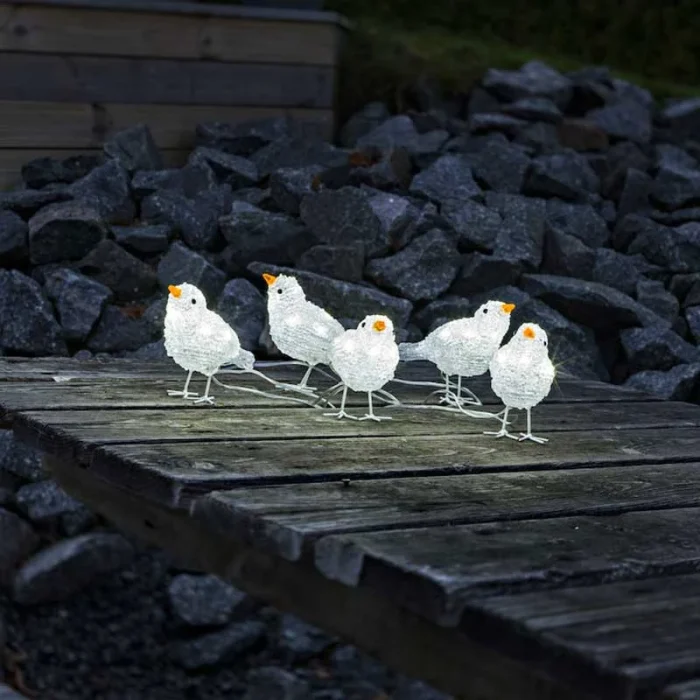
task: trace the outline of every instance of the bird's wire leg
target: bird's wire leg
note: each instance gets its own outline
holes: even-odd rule
[[[531,425],[531,409],[527,407],[526,411],[527,417],[527,433],[521,433],[518,439],[521,441],[529,440],[534,442],[538,444],[544,444],[548,442],[548,439],[536,436],[532,434]]]
[[[292,384],[285,382],[280,382],[276,383],[275,388],[285,391],[293,391],[307,395],[315,396],[316,388],[307,386],[308,380],[315,366],[304,362],[303,365],[307,367],[307,370],[302,379],[298,384]]]
[[[347,397],[348,388],[347,385],[343,385],[343,393],[342,397],[340,410],[338,412],[324,413],[325,416],[339,418],[337,419],[348,418],[354,420],[358,420],[357,418],[348,414],[345,410],[345,405]]]
[[[475,405],[479,406],[483,405],[480,399],[467,387],[462,385],[462,376],[458,374],[457,391],[457,396],[460,403],[463,404]],[[462,393],[464,391],[467,395],[467,399],[463,398]]]
[[[485,431],[483,434],[493,436],[497,438],[506,437],[513,439],[518,440],[518,436],[515,435],[508,432],[506,427],[508,424],[507,420],[509,411],[509,407],[505,407],[501,421],[501,429],[496,432]]]
[[[374,412],[373,407],[372,396],[372,392],[368,392],[368,413],[364,416],[358,419],[362,421],[365,420],[372,420],[378,422],[385,420],[392,420],[392,417],[388,416],[377,416]]]
[[[276,400],[292,402],[315,408],[317,407],[317,403],[308,400],[271,393],[248,387],[244,387],[226,384],[213,377],[214,383],[227,390],[238,391],[245,393],[249,393]]]
[[[343,382],[339,382],[334,385],[328,389],[319,394],[314,403],[314,405],[318,407],[321,402],[325,403],[327,407],[334,409],[335,408],[334,404],[330,401],[328,397],[336,395],[340,391],[341,391],[344,385]]]
[[[201,404],[205,403],[213,406],[215,400],[214,397],[209,394],[210,389],[213,375],[209,375],[207,379],[205,391],[204,396],[198,398],[194,400],[194,404]]]
[[[174,390],[168,390],[167,392],[168,396],[179,397],[186,399],[191,399],[197,397],[198,395],[197,393],[189,392],[189,385],[193,374],[193,370],[189,370],[187,376],[186,381],[184,387],[182,391]]]

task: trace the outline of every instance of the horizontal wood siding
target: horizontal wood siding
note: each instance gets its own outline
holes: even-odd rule
[[[99,7],[60,7],[0,2],[0,49],[36,53],[202,59],[230,62],[260,62],[331,66],[335,64],[340,29],[335,22],[321,22],[285,21],[242,16],[181,14],[159,11],[136,12],[131,7],[120,11],[103,9]]]
[[[254,64],[146,59],[37,55],[0,52],[0,100],[21,100],[89,103],[113,102],[135,104],[214,105],[282,107],[331,108],[333,100],[333,67],[272,64]]]
[[[279,10],[183,3],[58,0],[0,0],[0,190],[17,185],[22,164],[40,155],[70,155],[99,148],[115,132],[138,123],[147,123],[169,163],[177,164],[194,144],[194,130],[197,123],[215,121],[232,123],[285,115],[310,123],[310,128],[328,138],[332,135],[337,56],[344,29],[343,19],[332,13]]]
[[[110,135],[130,125],[144,123],[149,125],[158,146],[167,149],[190,148],[194,142],[194,130],[197,123],[211,121],[234,123],[286,114],[312,124],[322,133],[328,135],[332,127],[332,110],[281,109],[258,107],[238,107],[187,105],[144,105],[114,104],[94,105],[73,103],[0,101],[0,148],[90,148],[100,146]]]

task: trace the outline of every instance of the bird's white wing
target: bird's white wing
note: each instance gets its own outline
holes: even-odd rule
[[[333,316],[323,309],[313,303],[308,303],[304,311],[305,320],[309,325],[308,332],[327,341],[333,339],[343,333],[345,329]]]
[[[236,332],[217,314],[209,310],[203,315],[199,328],[199,333],[203,343],[210,344],[212,352],[220,352],[226,356],[233,356],[237,354],[240,348],[240,343]]]

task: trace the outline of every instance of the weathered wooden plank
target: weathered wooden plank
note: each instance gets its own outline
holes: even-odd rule
[[[165,378],[155,375],[138,378],[105,376],[98,373],[90,378],[83,376],[62,381],[22,381],[18,379],[6,382],[0,397],[0,413],[7,420],[17,411],[111,409],[149,409],[184,408],[192,403],[166,394],[168,390],[179,388],[184,381],[184,372]],[[254,406],[261,407],[291,407],[305,398],[297,392],[275,390],[274,384],[251,374],[231,375],[222,374],[216,377],[225,387],[213,384],[213,393],[216,399],[213,409]],[[391,385],[394,395],[406,404],[423,405],[429,390],[415,386],[398,384]],[[297,382],[302,376],[298,369],[278,367],[264,370],[265,376],[278,382]],[[486,409],[494,412],[500,404],[485,380],[473,385],[483,398]],[[366,406],[366,395],[353,392],[348,394],[347,405],[357,408]],[[335,384],[334,380],[319,375],[314,378],[313,383],[317,391],[323,392]],[[568,403],[572,400],[569,393],[560,391],[547,399],[547,403]],[[192,391],[203,394],[205,380],[197,375],[191,382]],[[584,400],[587,393],[586,388],[573,385],[572,392],[581,394],[578,400]],[[268,396],[251,393],[251,390],[264,391]],[[613,392],[602,398],[617,398]]]
[[[388,437],[366,438],[361,441],[338,439],[288,441],[162,442],[158,444],[114,445],[100,447],[92,455],[78,454],[90,468],[121,488],[148,495],[152,499],[171,505],[186,506],[192,498],[211,491],[270,484],[375,479],[424,475],[451,475],[506,471],[539,471],[600,465],[627,465],[675,462],[696,462],[700,453],[700,437],[696,428],[664,430],[661,439],[657,430],[614,431],[591,433],[584,431],[567,433],[565,439],[553,441],[543,449],[530,450],[509,440],[496,443],[489,436],[475,435],[466,440],[450,436],[397,438]]]
[[[228,4],[186,2],[182,0],[126,0],[130,12],[140,13],[179,14],[192,18],[199,16],[218,18],[228,17],[272,21],[306,22],[326,24],[330,23],[347,28],[351,28],[351,23],[336,12],[286,8],[243,6]],[[86,8],[103,11],[125,10],[125,0],[14,0],[14,4],[23,5],[51,6],[62,8]]]
[[[22,183],[21,170],[23,165],[37,158],[50,157],[62,159],[78,155],[98,155],[102,153],[101,149],[39,149],[17,148],[2,148],[0,152],[0,191],[14,188]],[[165,167],[178,167],[185,164],[190,151],[185,150],[164,149],[161,151]]]
[[[328,577],[351,586],[368,586],[396,599],[400,603],[440,624],[455,625],[459,623],[466,605],[479,597],[555,588],[567,585],[584,585],[694,572],[700,569],[700,508],[677,509],[627,513],[614,516],[589,516],[493,523],[346,535],[332,535],[318,540],[315,545],[315,565]]]
[[[108,363],[96,361],[78,361],[71,358],[41,358],[28,360],[24,358],[0,358],[0,382],[9,380],[20,381],[52,380],[55,376],[76,379],[99,379],[105,376],[125,378],[158,378],[171,377],[175,382],[185,375],[171,361],[146,363],[126,360],[115,360]],[[596,402],[660,402],[658,398],[619,386],[587,380],[562,378],[555,383],[549,396],[545,399],[545,403]],[[415,362],[400,366],[397,378],[415,381],[439,381],[436,371],[430,363]],[[259,362],[255,366],[267,374],[285,381],[299,381],[302,373],[297,366],[277,366],[268,362]],[[470,381],[470,388],[488,404],[500,404],[491,389],[489,376],[485,375]],[[393,381],[388,387],[397,395],[410,397],[427,396],[432,388],[416,387]],[[316,372],[313,376],[313,383],[323,385],[325,380]],[[232,378],[223,372],[216,375],[227,383]]]
[[[608,466],[596,468],[518,473],[482,474],[308,484],[218,491],[193,502],[193,514],[217,529],[291,560],[299,559],[305,551],[309,552],[314,541],[327,535],[485,522],[599,514],[612,515],[631,511],[700,506],[700,463],[626,467]]]
[[[139,123],[148,123],[158,147],[169,149],[191,149],[194,144],[195,128],[198,123],[213,121],[239,123],[248,120],[287,115],[308,123],[322,135],[330,136],[333,128],[333,114],[331,109],[292,109],[265,107],[247,107],[204,105],[107,104],[84,104],[64,102],[40,102],[13,100],[0,100],[0,148],[60,149],[93,148],[100,145],[114,133]]]
[[[473,612],[467,609],[463,626],[479,638],[479,627],[490,617],[489,634],[503,634],[504,640],[521,660],[528,659],[542,669],[566,674],[572,682],[590,688],[592,678],[606,678],[605,696],[613,698],[659,698],[653,690],[661,690],[666,683],[696,677],[700,671],[700,575],[654,578],[641,582],[625,582],[493,598],[478,602]],[[700,685],[696,679],[661,692],[662,698],[679,700],[697,698]]]
[[[178,409],[79,411],[26,411],[15,416],[15,429],[39,440],[46,449],[89,449],[99,444],[159,443],[165,441],[203,441],[291,439],[319,440],[338,437],[364,439],[371,437],[407,438],[417,436],[450,435],[459,440],[491,429],[498,424],[493,418],[475,419],[449,413],[411,407],[381,409],[395,419],[381,422],[341,420],[324,415],[324,410],[308,408],[266,409],[213,409],[199,405]],[[539,433],[557,439],[556,433],[586,430],[620,430],[683,427],[697,427],[700,423],[700,407],[674,402],[620,404],[613,403],[541,404],[535,415],[535,426]],[[517,444],[521,452],[546,450],[548,445]],[[522,415],[511,426],[511,431],[524,428]]]
[[[440,628],[368,589],[353,589],[329,580],[310,568],[259,552],[229,537],[207,529],[185,514],[158,506],[136,493],[129,494],[109,486],[89,472],[49,460],[49,467],[64,488],[124,530],[175,554],[179,560],[189,561],[191,567],[217,574],[253,596],[279,609],[293,613],[359,646],[400,671],[419,677],[457,697],[477,697],[481,700],[503,700],[508,697],[523,700],[594,700],[594,696],[563,684],[555,674],[542,674],[529,663],[516,662],[492,644],[475,643],[459,630]]]
[[[102,103],[236,106],[327,109],[332,108],[334,89],[334,69],[330,67],[277,64],[224,63],[211,61],[184,61],[180,60],[53,55],[0,52],[0,100],[68,102],[75,103]]]
[[[660,696],[656,696],[663,700],[700,700],[700,678],[682,683],[676,683],[664,689]]]
[[[245,16],[219,16],[157,12],[144,12],[121,8],[108,10],[93,6],[75,7],[18,4],[3,1],[0,5],[0,50],[81,55],[100,55],[200,59],[236,62],[290,63],[312,65],[335,65],[340,28],[334,22],[295,21]]]

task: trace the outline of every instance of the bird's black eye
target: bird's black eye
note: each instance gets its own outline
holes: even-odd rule
[[[191,301],[191,302],[194,306],[197,302],[197,300],[193,298]]]
[[[488,312],[488,308],[484,308],[483,311],[484,314],[487,314]]]
[[[547,343],[548,344],[546,340],[544,340],[543,343],[544,346],[547,347]]]
[[[361,327],[364,328],[366,327],[366,322],[363,321],[361,324]]]
[[[277,291],[278,294],[282,294],[283,292],[284,291],[280,288],[278,288]]]

